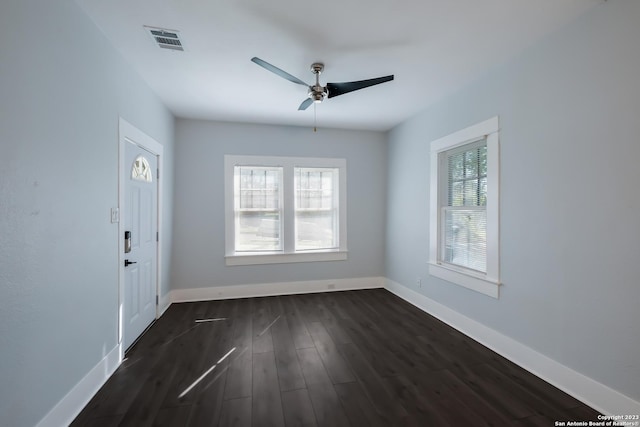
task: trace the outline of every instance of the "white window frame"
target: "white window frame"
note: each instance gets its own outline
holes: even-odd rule
[[[347,206],[346,159],[332,158],[312,158],[234,155],[225,155],[224,162],[225,172],[225,262],[227,266],[305,262],[338,261],[347,260]],[[282,250],[270,252],[235,252],[235,225],[234,198],[234,170],[235,166],[283,167],[283,200],[281,224],[282,232]],[[294,169],[299,167],[304,168],[333,168],[338,169],[338,216],[339,220],[338,229],[338,248],[332,249],[295,251],[295,202]]]
[[[499,185],[500,181],[499,158],[499,116],[492,118],[431,142],[430,167],[430,230],[429,273],[434,276],[494,298],[499,298],[500,275],[499,260],[500,251],[499,244]],[[443,262],[441,257],[442,221],[441,208],[443,201],[443,183],[438,181],[442,172],[441,153],[476,142],[486,138],[487,150],[487,201],[486,205],[487,239],[487,264],[486,273],[475,271]]]

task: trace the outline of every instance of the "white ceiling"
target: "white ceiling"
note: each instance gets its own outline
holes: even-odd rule
[[[326,63],[320,84],[366,79],[394,73],[394,81],[329,99],[317,106],[317,126],[357,129],[387,130],[431,104],[469,83],[481,73],[517,54],[537,40],[554,31],[603,0],[328,0],[320,2],[305,0],[76,0],[92,19],[176,116],[202,119],[312,126],[314,118],[314,107],[299,112],[297,108],[307,95],[305,87],[291,83],[249,61],[254,55],[309,83],[315,80],[308,67],[315,61]],[[174,52],[158,48],[142,25],[179,30],[186,52]]]

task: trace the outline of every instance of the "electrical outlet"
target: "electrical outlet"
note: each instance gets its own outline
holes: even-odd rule
[[[423,287],[422,286],[422,281],[420,277],[419,276],[416,280],[416,286],[419,288]]]

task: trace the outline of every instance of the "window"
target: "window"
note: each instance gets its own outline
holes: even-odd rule
[[[478,143],[466,145],[459,149],[454,149],[443,153],[443,163],[439,179],[445,187],[445,192],[440,214],[443,219],[441,232],[443,236],[440,242],[441,246],[442,262],[486,273],[486,177],[487,173],[486,154],[486,142],[484,138]]]
[[[338,248],[338,201],[336,197],[339,193],[337,186],[339,179],[339,168],[294,168],[295,182],[295,247],[297,251],[308,250],[333,249]]]
[[[243,156],[226,155],[225,160],[225,187],[226,265],[235,265],[344,260],[346,256],[346,161],[341,159]]]
[[[496,298],[498,297],[499,279],[499,164],[498,116],[435,141],[431,142],[430,274]]]
[[[148,160],[143,156],[138,156],[134,161],[133,166],[132,164],[131,178],[135,180],[146,182],[152,182],[152,174]]]
[[[281,235],[282,202],[281,198],[282,178],[282,167],[234,166],[234,200],[235,222],[235,252],[244,252],[277,251],[282,248]]]

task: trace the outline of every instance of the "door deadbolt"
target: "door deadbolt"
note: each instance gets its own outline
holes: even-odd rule
[[[124,253],[130,253],[131,251],[131,231],[125,231],[124,238]]]

